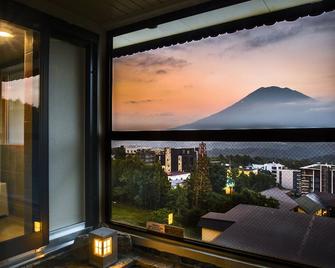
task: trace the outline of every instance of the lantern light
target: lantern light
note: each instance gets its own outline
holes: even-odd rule
[[[233,178],[228,176],[226,181],[226,185],[224,189],[226,194],[232,194],[234,190],[235,185],[235,181],[232,179]]]
[[[168,216],[168,223],[169,225],[173,224],[173,213],[169,213]]]
[[[1,31],[0,29],[0,37],[9,38],[15,37],[12,35],[12,34],[6,31]]]
[[[113,230],[109,228],[102,227],[93,231],[89,233],[90,253],[90,264],[103,268],[111,265],[117,261],[117,231]]]
[[[40,232],[42,228],[42,223],[39,221],[34,221],[34,232]]]

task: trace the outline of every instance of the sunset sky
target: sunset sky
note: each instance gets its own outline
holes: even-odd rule
[[[264,26],[249,30],[245,30],[230,34],[226,34],[180,45],[163,48],[114,59],[113,110],[113,130],[152,130],[167,129],[192,122],[224,109],[233,104],[260,87],[275,86],[291,88],[316,99],[329,102],[335,101],[335,11],[315,17],[306,17],[293,22],[281,22],[271,26]]]

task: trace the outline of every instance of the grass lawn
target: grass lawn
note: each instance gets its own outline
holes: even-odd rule
[[[116,221],[133,225],[139,226],[146,227],[146,222],[150,215],[152,211],[139,208],[123,204],[113,204],[112,207],[112,219]]]
[[[147,210],[131,206],[130,205],[120,204],[117,203],[112,205],[112,219],[119,222],[137,226],[146,227],[146,222],[151,214],[152,210]],[[201,239],[201,232],[200,228],[193,227],[193,228],[186,227],[185,230],[185,237],[196,239]]]

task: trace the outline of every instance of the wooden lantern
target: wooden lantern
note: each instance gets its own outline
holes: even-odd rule
[[[89,233],[89,256],[90,264],[103,268],[107,267],[113,264],[117,261],[117,231],[109,228],[102,227],[93,231]]]

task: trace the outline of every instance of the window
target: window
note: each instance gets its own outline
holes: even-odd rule
[[[226,129],[313,128],[335,128],[334,108],[335,94],[334,88],[335,80],[333,71],[335,59],[333,51],[334,35],[333,23],[335,16],[334,11],[319,16],[301,18],[293,22],[279,22],[271,26],[263,26],[248,30],[244,30],[229,34],[143,52],[114,59],[113,110],[113,130],[203,130]]]
[[[328,224],[335,227],[333,208],[327,200],[335,200],[334,176],[335,164],[335,147],[334,138],[328,138],[334,133],[335,71],[335,55],[333,51],[335,12],[333,11],[316,16],[299,18],[293,21],[278,22],[273,25],[254,28],[202,39],[179,44],[168,39],[173,45],[163,47],[164,41],[150,42],[138,45],[140,52],[135,53],[134,44],[128,50],[118,48],[113,63],[111,191],[111,221],[180,237],[192,239],[228,248],[309,265],[328,266],[332,263],[331,255],[320,258],[319,252],[326,252],[329,244],[317,241],[322,229]],[[145,163],[138,154],[127,154],[129,148],[145,149],[155,153],[154,161]],[[329,212],[324,214],[309,207],[321,207]],[[322,245],[314,254],[309,254],[315,244]]]
[[[38,160],[36,146],[38,138],[35,134],[38,128],[39,97],[40,89],[39,62],[38,50],[39,36],[37,32],[0,20],[0,94],[1,98],[0,109],[0,243],[42,231],[39,198],[36,194],[36,175],[33,166]]]

